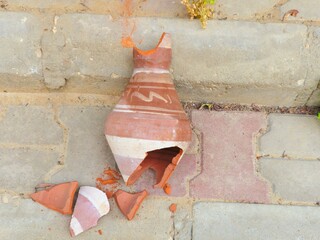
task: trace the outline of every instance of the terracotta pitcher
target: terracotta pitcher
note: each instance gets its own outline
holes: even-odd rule
[[[172,54],[170,33],[163,33],[157,46],[153,50],[144,51],[134,47],[133,51],[134,69],[133,74],[120,100],[108,117],[105,126],[105,134],[108,142],[123,178],[127,185],[133,184],[141,175],[145,170],[149,168],[153,169],[156,173],[157,182],[155,187],[163,187],[173,172],[187,148],[191,140],[191,130],[190,123],[178,98],[169,70]]]

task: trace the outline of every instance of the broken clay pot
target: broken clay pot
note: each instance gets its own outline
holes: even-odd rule
[[[96,188],[87,186],[84,186],[80,188],[78,196],[75,207],[70,224],[70,232],[72,237],[77,235],[97,225],[98,220],[109,212],[110,208],[109,202],[107,197],[105,193]]]
[[[72,214],[72,210],[74,197],[76,191],[78,187],[78,182],[74,181],[75,182],[71,182],[59,184],[53,185],[55,184],[41,184],[40,187],[45,189],[32,194],[31,193],[31,198],[35,201],[43,205],[48,208],[59,212],[63,214]]]
[[[122,190],[117,190],[114,194],[114,198],[118,207],[119,207],[120,211],[125,215],[128,220],[132,220],[134,217],[141,204],[148,194],[149,193],[145,190],[141,192],[137,193],[129,193]]]
[[[120,100],[108,117],[105,126],[105,134],[118,166],[123,178],[127,185],[134,184],[144,171],[150,168],[156,172],[157,180],[155,187],[163,188],[166,183],[185,152],[191,140],[191,130],[190,123],[178,98],[169,70],[172,55],[171,44],[171,36],[167,33],[163,33],[158,45],[153,50],[143,51],[135,47],[133,48],[134,69],[133,74]]]

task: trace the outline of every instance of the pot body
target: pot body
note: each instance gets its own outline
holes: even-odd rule
[[[120,100],[113,110],[108,116],[105,127],[105,134],[109,145],[113,153],[119,169],[123,177],[125,182],[145,158],[148,152],[160,149],[172,147],[179,147],[184,153],[191,141],[191,130],[190,123],[177,95],[169,70],[171,62],[171,39],[169,34],[165,33],[162,36],[158,45],[155,49],[144,52],[136,48],[133,49],[134,67],[134,72]]]

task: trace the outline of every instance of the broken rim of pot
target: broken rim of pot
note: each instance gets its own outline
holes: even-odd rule
[[[133,219],[141,204],[148,194],[149,193],[145,190],[141,192],[135,193],[129,193],[122,190],[118,190],[118,191],[114,193],[114,198],[118,207],[123,214],[129,221]]]
[[[170,148],[165,148],[148,152],[145,158],[137,168],[130,176],[127,181],[127,185],[131,185],[134,184],[147,169],[152,169],[156,174],[156,183],[153,188],[163,188],[172,174],[181,157],[183,153],[182,149],[178,147],[168,147]]]
[[[84,186],[80,188],[78,196],[70,224],[70,233],[72,237],[73,237],[97,225],[98,220],[109,212],[110,208],[109,202],[107,197],[105,193],[94,187]]]
[[[163,41],[166,35],[170,35],[169,34],[164,32],[161,36],[157,45],[153,49],[145,50],[144,50],[137,48],[135,44],[133,44],[134,51],[135,49],[140,55],[144,55],[144,56],[152,54],[159,48],[160,44],[163,45]]]
[[[74,181],[75,182],[71,182],[59,184],[39,184],[36,188],[37,192],[30,195],[31,198],[35,201],[50,209],[54,210],[63,214],[72,214],[72,210],[74,197],[76,192],[78,188],[78,182]]]

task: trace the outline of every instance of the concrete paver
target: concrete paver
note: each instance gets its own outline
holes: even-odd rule
[[[58,164],[59,155],[57,152],[49,150],[18,149],[8,149],[0,148],[0,189],[6,189],[20,193],[29,193],[34,191],[34,187],[38,184],[44,182],[47,174]]]
[[[31,106],[10,106],[3,112],[3,116],[0,120],[0,144],[10,144],[15,145],[19,144],[38,145],[58,145],[63,143],[63,131],[62,129],[55,120],[53,110],[48,106]]]
[[[320,202],[320,189],[318,184],[315,183],[320,182],[320,161],[300,160],[270,159],[260,159],[260,164],[261,174],[268,180],[272,183],[274,189],[274,193],[282,199],[289,201]]]
[[[270,205],[248,204],[216,203],[196,203],[194,206],[194,215],[193,240],[209,240],[213,239],[234,240],[260,240],[279,239],[283,240],[302,239],[315,240],[319,238],[320,230],[318,226],[320,222],[319,216],[320,212],[320,207],[282,206]]]
[[[221,199],[231,201],[260,202],[269,202],[269,188],[268,183],[258,176],[255,166],[255,137],[261,129],[266,127],[266,117],[263,113],[243,112],[217,112],[193,111],[192,117],[192,121],[196,128],[203,133],[202,142],[202,168],[201,173],[191,181],[190,186],[191,196],[198,198]]]
[[[263,156],[277,158],[286,157],[296,159],[320,159],[320,121],[314,116],[296,115],[270,114],[268,118],[269,124],[269,131],[260,138],[260,154]]]
[[[111,108],[101,107],[92,107],[66,106],[61,108],[60,113],[60,120],[68,132],[68,136],[65,157],[64,168],[52,177],[52,182],[58,183],[61,182],[77,180],[81,185],[86,184],[86,185],[95,186],[95,180],[103,171],[106,165],[114,167],[115,163],[111,152],[106,141],[104,134],[104,124],[107,115]]]
[[[173,234],[173,221],[169,209],[170,201],[163,199],[155,199],[147,198],[143,203],[137,214],[133,220],[129,222],[118,209],[113,200],[111,202],[111,209],[109,213],[99,220],[99,225],[79,235],[76,239],[85,240],[108,239],[112,240],[127,239],[139,239],[143,240],[156,239],[161,239],[166,240],[170,239]],[[0,210],[1,214],[0,221],[0,239],[5,240],[18,239],[37,240],[48,239],[46,240],[67,239],[73,239],[69,233],[69,223],[72,216],[63,215],[48,209],[39,204],[29,200],[21,200],[19,206],[15,206],[11,204],[0,204]],[[102,230],[102,235],[99,234],[98,230]]]

